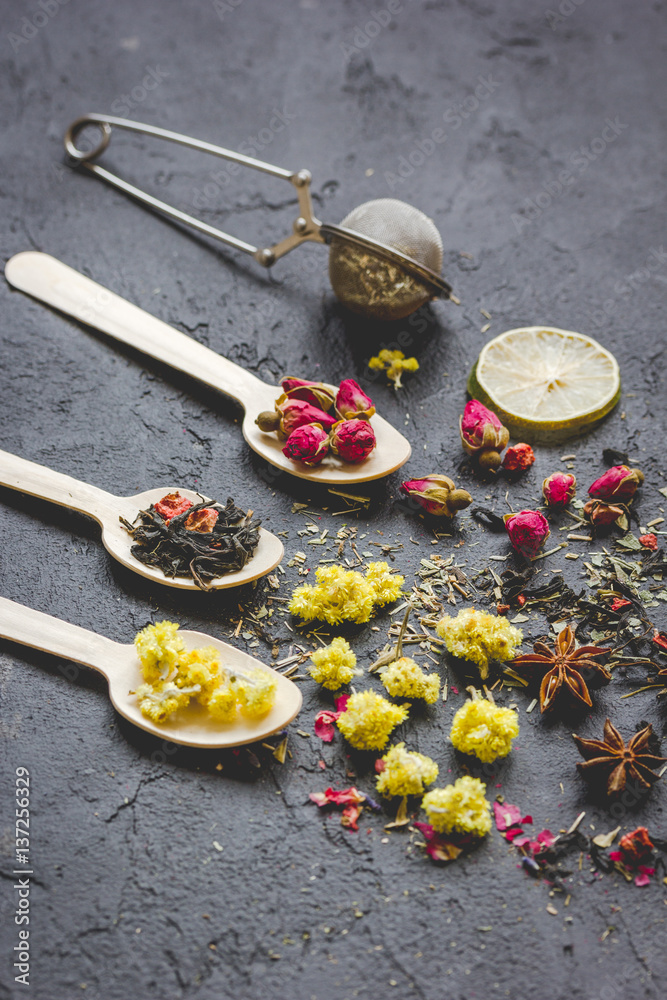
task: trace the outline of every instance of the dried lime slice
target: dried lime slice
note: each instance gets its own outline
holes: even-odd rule
[[[620,398],[620,377],[618,363],[612,354],[593,339],[580,333],[547,327],[535,326],[510,330],[493,339],[483,349],[468,379],[468,393],[494,410],[515,437],[541,443],[557,443],[590,430],[612,410]]]

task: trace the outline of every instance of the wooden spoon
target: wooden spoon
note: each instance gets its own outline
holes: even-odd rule
[[[195,378],[238,401],[246,411],[242,426],[243,434],[250,447],[272,465],[295,476],[318,483],[350,486],[386,476],[407,462],[412,450],[407,439],[376,413],[371,422],[378,445],[364,462],[357,464],[344,463],[330,454],[319,467],[310,468],[281,454],[283,443],[275,433],[263,433],[254,422],[260,411],[271,410],[282,389],[268,384],[206,347],[47,254],[27,250],[14,256],[5,265],[5,275],[9,284],[69,315]]]
[[[222,665],[239,672],[260,667],[275,676],[277,687],[274,706],[266,716],[257,720],[247,719],[240,715],[233,723],[222,724],[214,721],[203,706],[195,704],[181,710],[160,726],[141,714],[136,696],[131,693],[143,682],[139,659],[133,644],[121,644],[82,628],[4,598],[0,596],[0,637],[83,664],[101,672],[108,681],[110,698],[117,711],[135,725],[163,739],[190,747],[209,748],[236,746],[261,740],[282,729],[295,718],[302,706],[302,695],[296,684],[247,654],[207,634],[186,630],[179,632],[189,649],[213,644],[220,652]]]
[[[102,541],[106,549],[115,559],[134,572],[155,582],[177,588],[201,591],[192,579],[185,577],[168,578],[158,567],[145,565],[132,555],[131,550],[134,540],[118,519],[121,515],[132,524],[139,512],[169,493],[177,490],[195,504],[200,503],[201,498],[196,492],[178,487],[164,487],[151,489],[130,497],[117,497],[91,485],[4,451],[0,451],[0,484],[27,494],[47,500],[93,517],[102,526]],[[242,585],[266,575],[281,561],[284,551],[282,543],[276,536],[260,527],[260,541],[253,555],[242,569],[213,579],[209,585],[214,589],[224,589]]]

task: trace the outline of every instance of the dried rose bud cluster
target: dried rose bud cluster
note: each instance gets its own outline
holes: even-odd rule
[[[509,431],[501,422],[496,414],[479,401],[473,399],[467,403],[460,421],[460,434],[463,447],[467,454],[473,456],[482,469],[496,470],[502,465],[507,472],[525,471],[535,462],[535,455],[530,445],[526,443],[519,443],[507,449],[505,456],[501,459],[501,452],[507,447],[509,440]]]
[[[369,422],[376,410],[372,402],[354,379],[342,380],[337,391],[323,384],[286,376],[281,382],[283,393],[276,401],[274,411],[262,411],[255,421],[262,431],[271,432],[276,431],[287,439],[282,450],[287,457],[310,466],[319,465],[330,451],[345,462],[360,463],[368,457],[376,445],[375,435]]]

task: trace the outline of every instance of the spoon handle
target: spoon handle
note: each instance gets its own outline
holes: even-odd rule
[[[10,285],[23,291],[84,323],[97,329],[199,380],[236,400],[246,408],[255,404],[260,390],[265,389],[265,383],[242,368],[49,255],[35,251],[25,251],[13,256],[5,265],[5,276]]]
[[[92,667],[108,678],[110,668],[125,647],[105,637],[0,596],[0,637]]]
[[[102,523],[105,516],[111,515],[116,522],[118,516],[119,499],[98,488],[10,453],[0,450],[0,485],[46,500],[89,515]]]

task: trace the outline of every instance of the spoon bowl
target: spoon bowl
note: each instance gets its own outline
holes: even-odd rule
[[[5,265],[5,276],[10,285],[172,367],[235,399],[246,410],[242,428],[247,444],[264,459],[279,470],[316,483],[352,486],[387,476],[407,462],[412,451],[407,439],[377,413],[371,421],[378,445],[366,460],[358,464],[345,463],[330,453],[319,466],[311,467],[287,458],[282,452],[283,442],[275,435],[260,431],[254,421],[262,410],[273,410],[275,401],[282,392],[280,387],[267,384],[242,368],[47,254],[35,251],[25,251],[13,256]]]
[[[220,651],[222,666],[241,672],[258,667],[273,675],[277,685],[273,708],[262,719],[247,719],[240,715],[234,722],[223,724],[212,719],[203,706],[194,704],[177,712],[166,723],[158,725],[142,715],[134,691],[143,681],[139,660],[134,644],[122,644],[0,596],[0,637],[89,666],[103,674],[108,681],[110,699],[118,713],[143,730],[168,741],[190,747],[209,749],[237,746],[262,740],[281,730],[296,717],[302,706],[302,695],[296,684],[251,656],[212,636],[196,631],[184,630],[179,632],[188,649],[211,645]]]
[[[195,504],[200,503],[202,498],[194,491],[176,487],[163,487],[151,489],[130,497],[117,497],[102,490],[7,452],[0,451],[0,484],[27,494],[45,499],[93,517],[102,526],[102,542],[111,556],[130,570],[156,583],[184,590],[201,591],[192,579],[185,577],[168,577],[159,568],[143,564],[130,551],[135,542],[119,520],[121,516],[131,523],[135,520],[140,510],[144,510],[167,494],[177,491]],[[282,561],[284,549],[280,540],[269,531],[259,528],[260,540],[252,556],[242,569],[214,578],[209,585],[211,589],[225,589],[246,584],[267,574]]]

